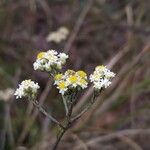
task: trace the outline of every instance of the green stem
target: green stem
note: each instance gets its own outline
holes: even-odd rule
[[[72,95],[70,99],[70,104],[69,109],[67,106],[68,112],[68,113],[66,117],[66,124],[64,129],[62,129],[58,136],[54,146],[53,149],[54,150],[56,150],[60,141],[67,130],[70,128],[71,124],[71,118],[73,106],[73,102],[74,96]],[[65,102],[66,100],[63,96],[64,100]]]
[[[67,130],[70,128],[71,124],[70,118],[69,120],[67,119],[66,127],[63,129],[61,131],[58,136],[54,146],[52,150],[56,150],[60,142],[60,141]]]
[[[68,110],[67,102],[64,96],[62,95],[63,102],[65,107],[66,116],[67,116],[69,111]]]
[[[63,129],[59,135],[52,150],[56,150],[61,139],[66,131],[66,129]]]

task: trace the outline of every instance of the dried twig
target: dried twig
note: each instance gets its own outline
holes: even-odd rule
[[[73,136],[78,142],[81,146],[82,149],[84,150],[88,150],[88,148],[86,144],[85,145],[84,141],[81,140],[77,134],[73,134]],[[72,148],[75,150],[78,150],[76,149]]]
[[[75,25],[71,35],[66,44],[64,48],[64,52],[67,52],[68,53],[77,35],[81,27],[81,25],[82,25],[84,20],[92,5],[94,1],[95,0],[88,0],[87,3],[83,9]]]
[[[108,134],[109,135],[103,135],[96,138],[94,138],[91,140],[90,140],[87,142],[86,143],[87,146],[91,146],[94,145],[99,142],[102,142],[114,139],[115,138],[117,138],[121,136],[133,136],[138,134],[142,135],[143,134],[150,134],[150,129],[127,129],[125,130],[116,132]],[[82,146],[80,146],[80,145],[76,147],[76,149]]]
[[[9,138],[9,142],[12,149],[14,146],[14,138],[12,128],[11,118],[10,113],[10,103],[6,103],[5,105],[5,109],[6,113],[5,111],[6,115],[6,119],[5,117],[6,121],[6,123],[7,133]]]
[[[130,104],[130,108],[131,122],[131,127],[134,128],[136,126],[135,119],[136,103],[135,105],[136,100],[136,96],[137,96],[135,92],[135,84],[137,81],[137,79],[139,75],[140,69],[138,69],[135,73],[133,79],[132,87],[131,92]]]
[[[133,149],[138,150],[142,150],[142,148],[134,141],[130,138],[126,136],[120,135],[122,136],[118,135],[118,138],[124,142],[125,143],[132,147]]]

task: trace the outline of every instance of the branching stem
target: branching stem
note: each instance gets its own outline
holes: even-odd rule
[[[68,112],[66,118],[66,123],[65,128],[61,130],[61,131],[58,135],[57,139],[53,148],[53,150],[56,150],[61,139],[67,130],[70,128],[71,124],[71,118],[73,106],[74,94],[73,94],[70,99],[70,104],[69,108],[67,107]],[[66,102],[66,101],[65,97],[63,97],[65,102]]]
[[[39,101],[33,100],[32,99],[32,103],[37,107],[35,108],[39,108],[37,109],[41,112],[53,122],[57,124],[60,128],[65,129],[65,127],[58,121],[44,110],[44,108],[37,102]]]
[[[46,116],[53,122],[57,124],[60,128],[60,131],[57,137],[57,139],[53,148],[53,150],[56,150],[61,139],[67,130],[71,127],[72,123],[78,119],[93,105],[96,100],[97,96],[95,93],[94,91],[92,99],[90,101],[86,106],[78,115],[73,118],[72,117],[72,111],[75,100],[75,95],[77,94],[73,94],[70,99],[70,104],[68,107],[67,102],[64,96],[62,96],[65,108],[66,114],[66,118],[65,116],[66,121],[65,125],[63,125],[49,114],[48,114],[38,102],[39,101],[33,100],[32,101],[32,102],[36,107],[41,112]]]

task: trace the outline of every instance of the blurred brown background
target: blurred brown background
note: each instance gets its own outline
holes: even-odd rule
[[[64,111],[62,102],[57,90],[52,84],[48,74],[33,70],[33,62],[35,61],[37,53],[43,50],[54,49],[60,52],[65,51],[70,57],[64,69],[84,70],[89,74],[93,72],[96,65],[105,64],[117,74],[110,88],[106,89],[89,112],[84,115],[71,129],[64,137],[60,144],[58,149],[63,150],[80,150],[150,150],[150,54],[150,0],[0,0],[0,88],[1,92],[0,97],[0,150],[10,150],[14,149],[19,150],[46,150],[50,149],[54,142],[57,130],[54,125],[44,116],[40,113],[26,100],[16,100],[12,95],[8,98],[4,97],[5,90],[9,88],[15,89],[20,81],[29,78],[38,82],[41,88],[38,99],[48,112],[55,116],[60,120],[63,120]],[[48,34],[55,31],[64,25],[70,32],[68,37],[60,43],[50,42],[46,40]],[[79,98],[79,102],[75,107],[74,112],[79,111],[91,94],[91,90],[87,89]]]

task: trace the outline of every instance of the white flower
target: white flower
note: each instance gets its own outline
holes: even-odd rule
[[[24,89],[21,87],[19,87],[15,92],[15,94],[14,94],[16,97],[16,99],[21,98],[25,96]]]
[[[96,73],[90,75],[90,81],[93,82],[99,81],[101,77],[100,77],[98,73],[94,72]]]
[[[78,85],[83,89],[87,88],[88,86],[88,82],[87,81],[83,79],[79,79],[77,83],[77,85]]]
[[[60,93],[63,95],[66,94],[64,93],[71,89],[76,90],[84,89],[87,88],[88,83],[87,80],[87,75],[84,71],[80,71],[82,70],[76,72],[72,70],[68,70],[63,74],[57,74],[54,79],[55,80],[54,84],[57,85],[57,89],[58,88]]]
[[[46,69],[45,70],[49,72],[51,71],[51,62],[48,62],[44,65],[43,66],[44,69],[42,70]]]
[[[101,82],[93,82],[93,87],[96,89],[101,89],[102,87],[102,86]]]
[[[52,42],[52,41],[56,43],[60,43],[62,41],[66,39],[69,33],[69,31],[66,27],[62,27],[57,30],[58,31],[52,32],[48,35],[46,39],[48,42]]]
[[[98,66],[97,68],[96,66],[94,73],[90,75],[90,80],[93,84],[93,87],[96,89],[107,88],[111,83],[110,79],[111,80],[114,76],[115,78],[115,74],[108,69],[104,66]]]
[[[101,79],[101,83],[102,87],[108,88],[107,87],[112,83],[108,80],[110,79],[105,78],[103,79]]]
[[[66,88],[62,89],[60,89],[59,92],[60,94],[64,95],[65,93],[68,89]],[[57,88],[58,88],[58,87],[57,86]]]
[[[44,54],[44,58],[48,60],[49,60],[50,63],[53,63],[57,61],[58,59],[57,53],[58,54],[55,50],[49,50]]]
[[[69,56],[64,53],[57,54],[59,53],[54,50],[49,50],[46,52],[40,52],[37,56],[37,58],[33,65],[34,69],[34,70],[38,70],[50,72],[52,73],[57,71],[61,69],[62,69],[62,67],[66,62],[66,60],[68,57]]]
[[[68,58],[68,54],[67,56],[65,53],[61,53],[58,55],[61,62],[63,65],[65,63],[67,58]]]
[[[37,61],[33,63],[34,70],[42,70],[42,71],[46,68],[43,66],[47,64],[46,63],[45,60],[41,59],[39,60],[37,60]]]
[[[112,83],[106,78],[104,79],[102,79],[98,82],[94,82],[94,86],[93,87],[97,89],[100,89],[104,87],[105,88],[106,88]]]
[[[49,42],[54,41],[52,42],[59,43],[66,38],[65,37],[65,36],[56,32],[52,32],[47,36],[46,40]]]
[[[62,67],[63,63],[60,61],[58,61],[56,65],[56,66],[58,70],[62,69]]]
[[[18,100],[18,98],[27,97],[34,98],[37,93],[37,90],[41,87],[39,87],[38,83],[35,83],[29,79],[30,80],[25,80],[20,83],[22,84],[19,84],[18,90],[17,88],[14,94],[15,95]]]
[[[58,32],[62,34],[67,35],[69,34],[69,30],[65,27],[60,27],[58,31]]]
[[[60,92],[63,96],[64,94],[68,89],[66,83],[64,81],[60,81],[58,85],[57,86],[58,90],[59,88],[59,94]]]
[[[34,70],[38,70],[36,69],[40,68],[40,64],[38,62],[34,62],[33,64]]]

